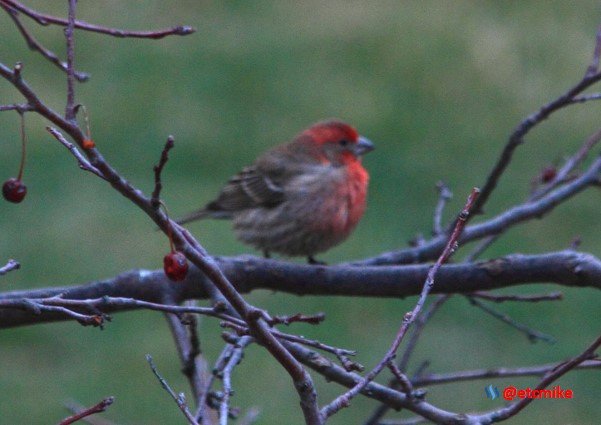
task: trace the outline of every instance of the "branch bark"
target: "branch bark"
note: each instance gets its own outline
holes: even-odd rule
[[[369,267],[333,266],[326,267],[297,264],[253,257],[218,257],[213,260],[241,294],[261,289],[303,295],[374,297],[401,298],[419,294],[431,265],[416,265]],[[442,266],[437,275],[437,283],[431,293],[470,293],[476,291],[499,289],[510,286],[540,283],[554,283],[570,287],[587,287],[601,289],[601,260],[590,254],[571,251],[562,251],[537,255],[514,255],[472,264],[451,264]],[[80,299],[92,299],[104,296],[133,298],[144,301],[161,303],[163,299],[170,299],[178,303],[191,299],[210,299],[209,279],[193,266],[184,282],[173,283],[166,278],[162,270],[133,270],[112,278],[70,287],[51,287],[43,289],[4,292],[0,294],[0,301],[33,298],[44,298],[63,294],[63,298]],[[46,322],[67,320],[63,314],[49,312],[39,315],[13,309],[0,309],[0,329]],[[144,306],[107,306],[103,311],[108,314]]]

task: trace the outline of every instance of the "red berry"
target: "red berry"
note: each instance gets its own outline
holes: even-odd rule
[[[168,278],[174,281],[182,281],[186,277],[188,270],[188,263],[186,258],[182,252],[175,251],[168,254],[164,257],[164,271]]]
[[[549,166],[544,168],[541,174],[541,180],[543,183],[547,183],[551,182],[555,178],[557,174],[557,170],[554,166]]]
[[[4,198],[10,202],[16,203],[20,203],[24,198],[27,192],[27,188],[25,184],[20,180],[14,177],[7,180],[3,185],[2,189]]]
[[[82,147],[87,150],[94,148],[96,146],[94,141],[91,139],[84,139],[82,143]]]

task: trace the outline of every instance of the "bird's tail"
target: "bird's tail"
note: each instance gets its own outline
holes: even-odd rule
[[[183,225],[188,223],[194,221],[210,217],[212,213],[205,208],[202,209],[198,210],[176,220],[177,224]]]
[[[232,215],[231,211],[225,211],[216,207],[214,203],[209,203],[206,207],[195,211],[183,217],[176,220],[177,223],[181,225],[186,224],[190,222],[207,218],[218,219],[231,219]]]

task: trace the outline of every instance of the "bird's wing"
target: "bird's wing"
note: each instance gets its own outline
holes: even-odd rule
[[[230,212],[262,206],[265,207],[272,207],[283,201],[284,197],[284,189],[273,180],[275,176],[271,176],[261,170],[255,165],[244,168],[241,172],[231,178],[223,188],[216,200],[208,204],[206,210],[213,212]]]

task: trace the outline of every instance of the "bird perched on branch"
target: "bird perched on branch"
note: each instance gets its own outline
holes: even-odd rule
[[[224,218],[233,220],[233,227],[238,239],[263,251],[267,258],[272,251],[288,256],[307,256],[309,263],[316,264],[315,254],[323,252],[345,240],[353,230],[364,213],[369,176],[361,163],[362,156],[374,149],[372,142],[361,136],[352,126],[337,120],[329,120],[315,124],[295,137],[291,142],[277,146],[260,155],[253,165],[247,167],[231,178],[221,190],[217,198],[201,209],[179,220],[179,225],[203,218]]]

